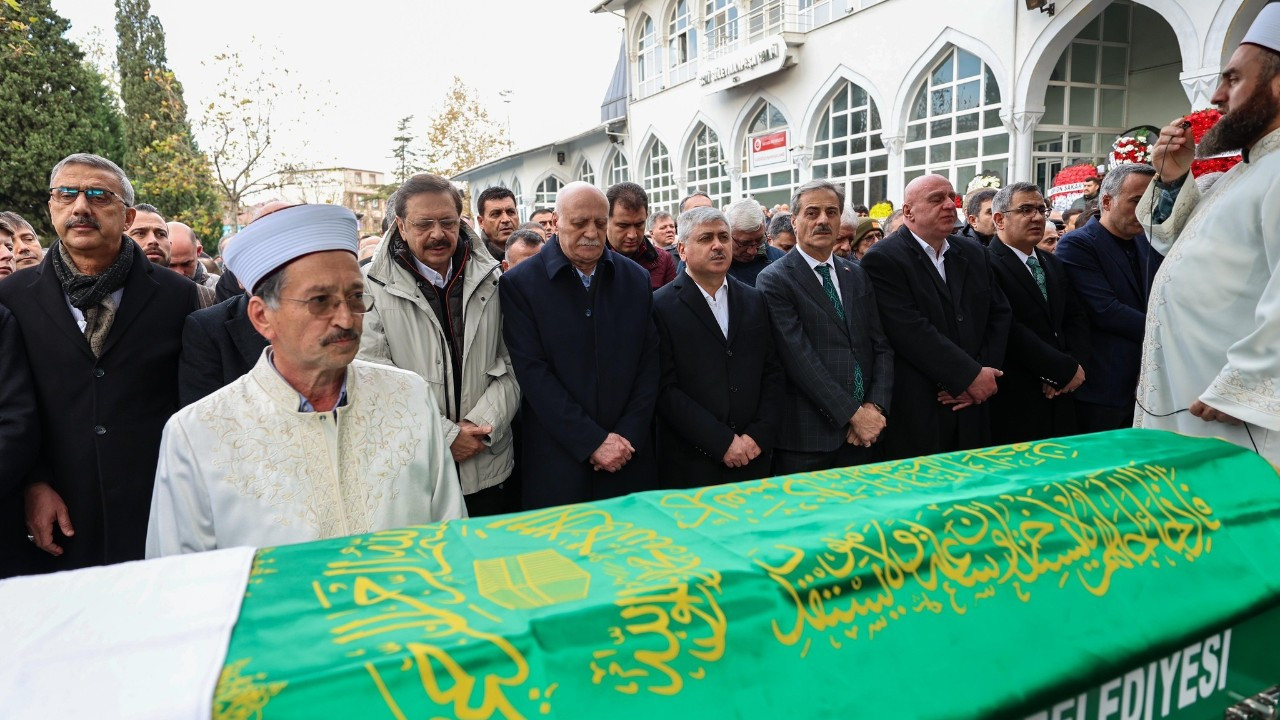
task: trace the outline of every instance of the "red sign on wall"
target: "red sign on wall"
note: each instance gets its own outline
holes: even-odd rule
[[[758,135],[751,138],[751,165],[752,169],[784,163],[787,161],[789,141],[789,130],[784,129]]]

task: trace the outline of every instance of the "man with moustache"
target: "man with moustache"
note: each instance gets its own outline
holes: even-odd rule
[[[494,259],[500,262],[504,259],[507,240],[520,224],[519,214],[514,193],[506,187],[496,186],[485,189],[477,199],[478,218],[487,250]]]
[[[955,190],[945,177],[927,174],[907,184],[903,208],[905,223],[899,230],[874,244],[860,262],[872,280],[883,326],[894,351],[894,422],[885,439],[887,457],[900,458],[980,447],[990,443],[990,426],[987,402],[997,391],[997,378],[1001,376],[1010,321],[1010,308],[996,281],[985,247],[976,241],[951,235],[955,220]]]
[[[685,270],[654,296],[654,318],[659,334],[662,375],[657,408],[657,440],[662,488],[686,488],[769,477],[773,448],[784,402],[785,378],[776,353],[764,297],[760,292],[728,276],[732,243],[726,217],[714,208],[696,208],[680,215],[678,242]]]
[[[0,302],[11,310],[23,334],[44,436],[34,469],[19,480],[24,485],[27,533],[32,541],[23,544],[34,571],[55,571],[141,559],[161,434],[165,421],[179,408],[177,371],[181,332],[185,317],[198,306],[195,284],[149,262],[142,249],[123,233],[135,218],[133,187],[124,172],[110,160],[91,154],[74,154],[57,163],[50,176],[49,211],[58,238],[39,265],[19,271],[0,284]],[[0,556],[12,557],[25,549],[4,547]]]
[[[0,219],[0,280],[3,280],[11,275],[15,271],[14,252],[14,233],[12,227],[7,223]]]
[[[1280,282],[1276,281],[1280,252],[1280,4],[1265,5],[1227,64],[1212,101],[1225,113],[1195,149],[1191,133],[1178,118],[1162,130],[1152,158],[1159,175],[1138,210],[1140,220],[1150,228],[1153,247],[1167,256],[1153,283],[1146,321],[1135,425],[1196,435],[1220,437],[1258,452],[1274,463],[1280,463],[1280,360],[1276,339],[1280,332]],[[1208,156],[1239,149],[1244,158],[1203,195],[1189,176],[1194,155]]]
[[[611,249],[636,263],[650,273],[652,290],[656,290],[674,279],[676,272],[676,264],[669,254],[656,248],[645,235],[648,212],[648,198],[643,188],[637,184],[623,181],[612,186],[605,193],[609,203],[609,219],[607,238]]]
[[[479,237],[461,223],[462,197],[449,179],[426,172],[409,177],[396,191],[395,223],[365,272],[375,304],[367,317],[359,358],[412,371],[426,379],[440,413],[445,440],[457,468],[469,516],[500,514],[508,506],[506,481],[514,464],[510,424],[519,406],[519,392],[502,335],[502,316],[497,292],[500,264],[483,251]]]
[[[658,336],[651,320],[650,274],[607,247],[609,203],[603,192],[591,184],[579,181],[567,185],[557,194],[557,234],[536,254],[501,277],[499,288],[503,312],[503,332],[522,394],[523,452],[521,460],[524,508],[529,509],[607,498],[656,487],[656,463],[650,434],[659,382]]]
[[[253,221],[227,249],[226,262],[250,293],[248,313],[256,329],[271,343],[248,374],[177,413],[164,426],[146,537],[147,558],[240,546],[271,546],[366,533],[466,516],[459,485],[442,429],[440,414],[426,382],[414,372],[357,360],[364,314],[374,307],[357,262],[357,219],[349,209],[330,205],[298,205]]]
[[[760,272],[755,285],[766,297],[776,344],[787,378],[783,416],[775,452],[775,472],[781,475],[857,465],[874,459],[872,446],[878,442],[887,424],[893,381],[893,352],[883,332],[871,282],[859,265],[833,255],[845,197],[839,187],[825,180],[813,180],[799,187],[791,199],[797,243],[794,249]]]
[[[43,249],[32,225],[18,214],[10,211],[0,212],[0,220],[8,223],[14,232],[14,252],[16,269],[19,270],[38,265],[43,256]]]

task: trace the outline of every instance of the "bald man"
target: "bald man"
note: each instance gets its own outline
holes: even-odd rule
[[[523,450],[523,508],[530,509],[601,499],[657,487],[656,463],[651,434],[659,381],[658,335],[651,319],[650,273],[610,248],[605,238],[610,206],[603,192],[589,183],[577,182],[564,186],[556,197],[557,231],[541,251],[501,276],[499,290],[504,318],[503,332],[522,394]]]
[[[215,288],[220,276],[211,274],[198,262],[200,243],[192,228],[182,222],[171,221],[167,223],[171,248],[170,268],[180,273],[207,288]]]
[[[986,250],[976,241],[953,235],[956,193],[950,182],[940,175],[926,175],[912,181],[905,190],[904,226],[872,246],[860,263],[872,280],[884,330],[894,350],[893,412],[883,441],[887,458],[893,459],[980,447],[990,442],[990,422],[986,401],[997,392],[1012,312],[995,278]]]

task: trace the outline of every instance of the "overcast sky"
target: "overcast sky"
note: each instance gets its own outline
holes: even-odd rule
[[[306,123],[295,140],[306,140],[308,162],[389,172],[393,164],[389,157],[397,120],[412,113],[418,136],[425,135],[427,121],[441,103],[453,75],[461,75],[499,122],[509,121],[517,150],[572,136],[599,123],[599,107],[618,57],[622,19],[609,13],[592,14],[590,0],[312,0],[223,0],[195,3],[190,0],[151,0],[152,10],[165,27],[169,64],[183,84],[194,123],[200,106],[214,95],[218,76],[214,55],[237,50],[262,73],[278,73],[278,68],[266,65],[254,44],[278,55],[290,74],[328,107],[320,121]],[[114,3],[107,0],[51,0],[55,10],[72,22],[71,39],[108,41],[114,53]],[[306,108],[286,99],[282,104],[284,112],[301,115]],[[509,106],[499,96],[501,90],[512,90]]]

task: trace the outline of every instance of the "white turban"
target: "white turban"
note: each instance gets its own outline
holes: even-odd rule
[[[303,256],[318,252],[338,250],[358,255],[358,221],[351,210],[335,205],[311,204],[284,208],[254,221],[234,237],[223,252],[226,265],[250,294],[262,280],[278,269]]]
[[[1280,54],[1280,4],[1273,3],[1264,6],[1247,33],[1242,42],[1261,46]]]

